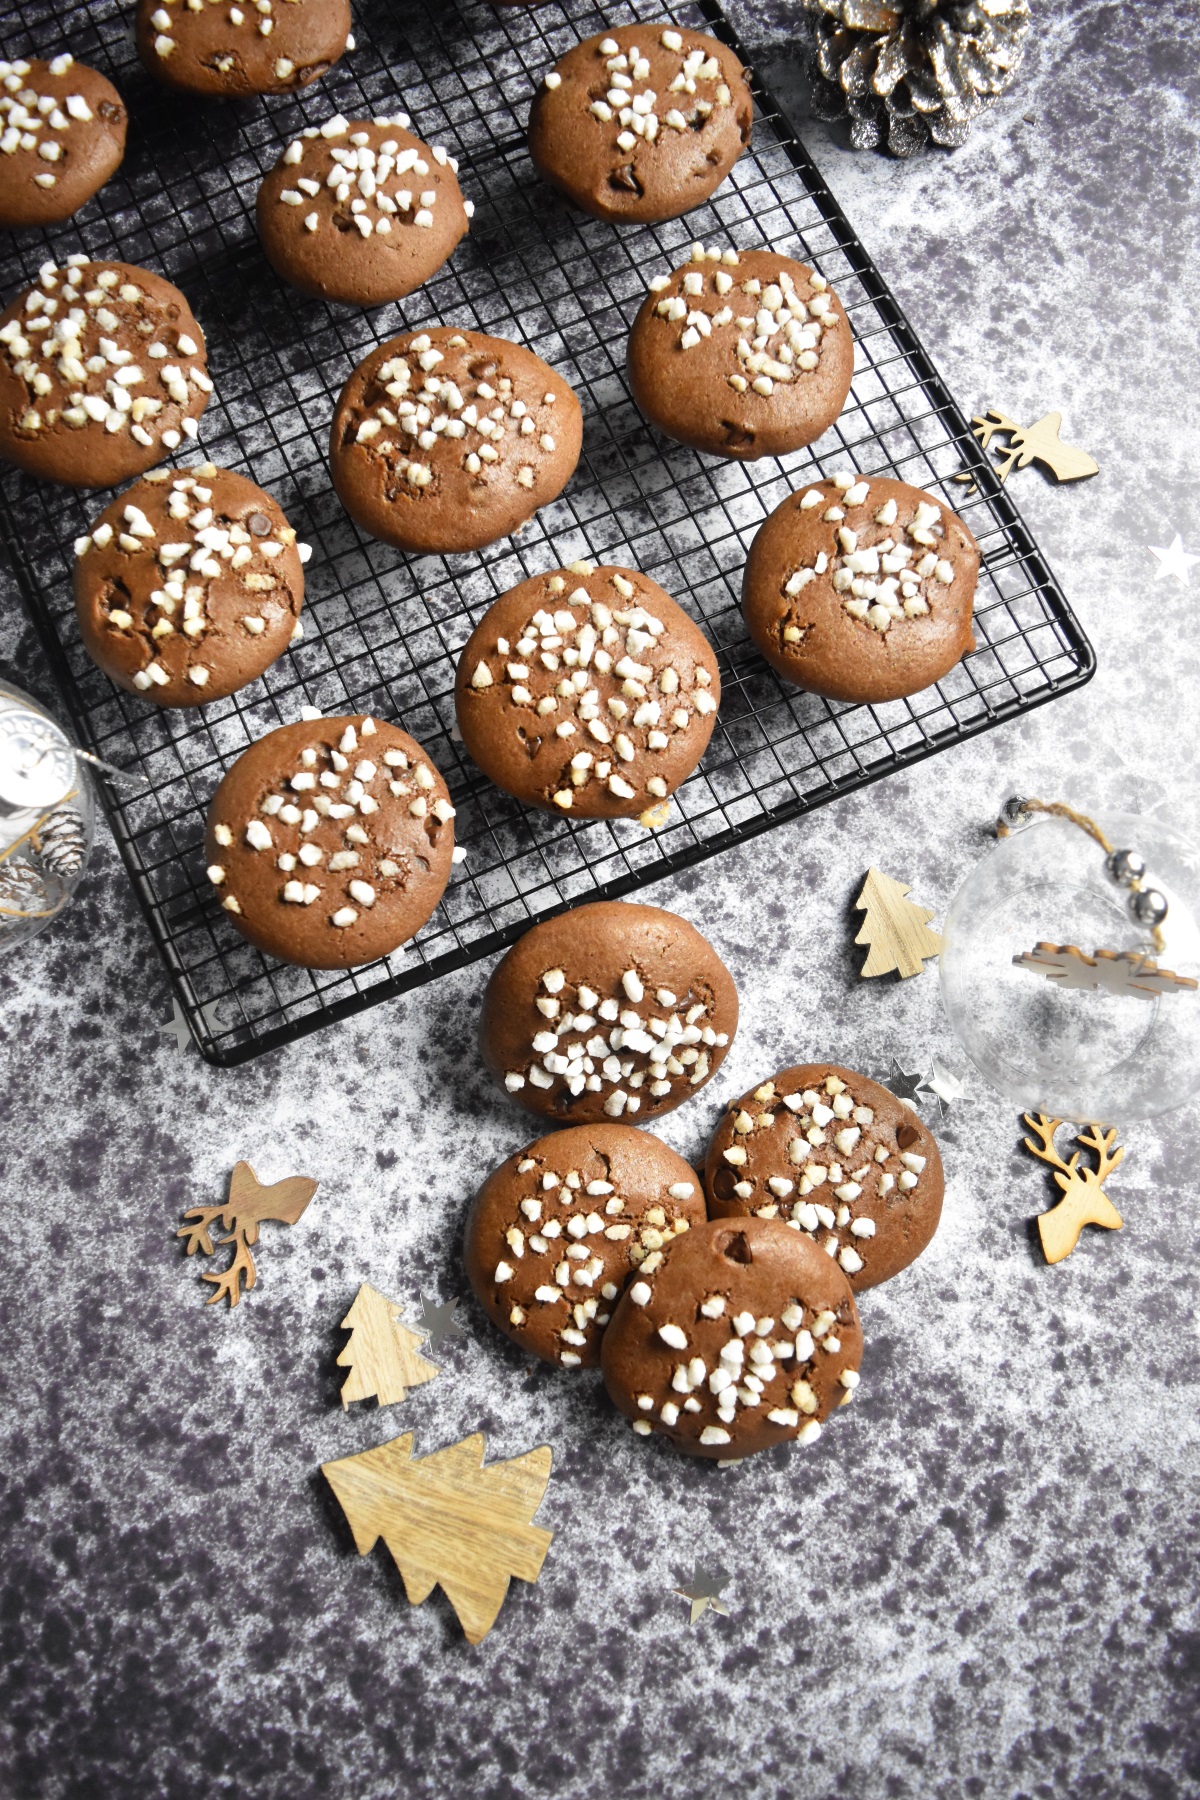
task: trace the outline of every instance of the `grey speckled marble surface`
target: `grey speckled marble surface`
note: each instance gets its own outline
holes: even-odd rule
[[[867,1344],[862,1397],[811,1450],[719,1473],[633,1440],[590,1383],[527,1367],[470,1306],[443,1376],[387,1415],[337,1405],[337,1323],[362,1278],[403,1300],[458,1291],[460,1220],[479,1175],[523,1140],[524,1124],[485,1080],[471,1044],[481,976],[472,970],[236,1072],[213,1071],[154,1032],[168,1008],[165,978],[107,835],[72,914],[0,969],[4,1230],[0,1612],[0,1792],[24,1798],[523,1795],[981,1796],[1181,1797],[1200,1792],[1200,1543],[1194,1108],[1135,1130],[1113,1193],[1128,1223],[1120,1238],[1092,1233],[1062,1268],[1042,1267],[1027,1232],[1045,1189],[1019,1151],[1013,1111],[975,1079],[944,1133],[948,1196],[942,1229],[922,1261],[862,1305]],[[846,898],[868,859],[905,874],[940,912],[983,845],[981,829],[1008,790],[1065,792],[1083,803],[1156,807],[1197,833],[1197,588],[1157,581],[1146,547],[1179,530],[1199,550],[1196,183],[1200,157],[1200,24],[1188,1],[1043,0],[1021,81],[959,153],[900,164],[854,155],[826,128],[802,124],[803,93],[781,0],[755,0],[738,18],[837,195],[965,408],[996,402],[1022,419],[1059,404],[1069,439],[1097,453],[1100,478],[1061,490],[1026,472],[1013,490],[1098,651],[1099,675],[1079,694],[646,893],[703,928],[737,974],[744,1024],[720,1082],[662,1127],[677,1149],[699,1155],[721,1096],[810,1051],[865,1066],[953,1051],[933,974],[899,988],[859,985],[841,939]],[[441,1596],[412,1610],[383,1551],[359,1561],[316,1468],[409,1427],[431,1449],[482,1425],[497,1456],[550,1442],[555,1472],[539,1521],[557,1534],[538,1588],[515,1583],[497,1630],[478,1651],[466,1647]],[[239,1154],[271,1177],[302,1168],[323,1184],[300,1228],[265,1228],[259,1288],[234,1315],[208,1309],[171,1236],[184,1205],[216,1199]],[[730,1569],[732,1616],[690,1625],[672,1590],[700,1556]],[[0,658],[31,686],[47,680],[9,585],[2,594]]]

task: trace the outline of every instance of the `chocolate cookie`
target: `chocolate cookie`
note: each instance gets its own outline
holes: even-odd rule
[[[480,548],[508,534],[561,492],[576,467],[582,440],[582,414],[571,388],[535,354],[507,340],[446,327],[395,338],[370,354],[352,374],[343,391],[333,421],[330,456],[334,487],[350,515],[369,533],[413,552],[454,552]]]
[[[754,106],[743,67],[734,53],[711,37],[662,22],[619,26],[578,43],[547,75],[532,104],[529,126],[529,152],[539,172],[585,210],[605,220],[658,221],[675,217],[702,203],[724,179],[750,139]]]
[[[130,265],[71,256],[63,270],[45,263],[37,281],[0,315],[0,457],[37,476],[77,487],[106,487],[138,475],[187,438],[193,438],[213,385],[207,374],[204,338],[181,293],[158,275]]]
[[[45,225],[68,219],[91,198],[118,168],[124,155],[127,114],[118,92],[103,75],[64,53],[50,60],[0,62],[0,226],[16,228]]]
[[[940,1217],[944,1187],[942,1165],[935,1140],[916,1113],[879,1084],[837,1065],[820,1063],[789,1068],[729,1105],[714,1135],[705,1164],[710,1211],[715,1216],[749,1215],[782,1220],[837,1260],[856,1292],[881,1283],[911,1263],[931,1241]]]
[[[305,294],[372,307],[410,294],[440,268],[467,231],[474,204],[464,200],[456,177],[459,163],[440,145],[429,147],[410,132],[407,113],[350,123],[339,114],[293,140],[258,189],[257,224],[265,253],[280,277]]]
[[[422,747],[396,726],[360,716],[304,721],[270,731],[241,755],[223,779],[211,802],[207,832],[208,873],[237,929],[263,952],[311,968],[349,968],[389,954],[414,936],[436,908],[447,883],[453,857],[453,811],[444,782]]]
[[[348,46],[351,18],[349,0],[207,0],[138,0],[135,29],[138,54],[151,75],[171,88],[204,96],[225,97],[289,92],[306,86],[327,72]]]
[[[231,694],[263,674],[298,634],[304,587],[302,568],[311,551],[297,539],[276,501],[244,476],[206,464],[184,471],[154,470],[108,505],[88,534],[75,542],[75,598],[83,644],[95,662],[121,686],[164,706],[193,706]]]
[[[879,702],[914,694],[942,677],[973,647],[972,608],[981,552],[967,527],[945,504],[925,492],[885,477],[857,477],[847,472],[789,496],[765,521],[752,543],[743,579],[742,606],[750,634],[772,668],[799,687],[837,700]]]
[[[628,345],[628,370],[632,395],[648,419],[666,434],[701,451],[746,460],[793,451],[817,440],[839,415],[850,388],[854,359],[849,323],[838,298],[818,273],[773,251],[725,251],[696,244],[689,264],[650,282],[651,291],[635,319]]]
[[[619,1293],[632,1271],[653,1272],[662,1262],[664,1245],[707,1220],[698,1176],[686,1162],[652,1134],[624,1125],[600,1124],[553,1133],[511,1157],[488,1177],[477,1197],[466,1229],[465,1260],[470,1284],[493,1322],[513,1341],[540,1358],[569,1367],[599,1366],[601,1337]]]
[[[504,956],[488,982],[479,1026],[484,1062],[516,1101],[534,1113],[571,1124],[638,1116],[639,1123],[675,1108],[707,1082],[720,1066],[737,1029],[738,1001],[733,979],[712,946],[685,920],[660,908],[625,902],[602,902],[578,907],[532,927]]]
[[[493,604],[469,640],[459,661],[456,688],[457,719],[467,749],[491,780],[526,804],[591,817],[634,816],[673,792],[697,765],[710,739],[721,694],[715,655],[703,633],[664,590],[638,571],[585,564],[526,580]]]
[[[655,1273],[639,1272],[617,1304],[602,1342],[602,1365],[609,1396],[641,1436],[660,1431],[683,1453],[724,1460],[737,1459],[794,1439],[807,1446],[820,1435],[823,1419],[855,1394],[862,1351],[862,1336],[853,1295],[843,1273],[806,1238],[771,1220],[714,1221],[696,1227],[672,1243]]]

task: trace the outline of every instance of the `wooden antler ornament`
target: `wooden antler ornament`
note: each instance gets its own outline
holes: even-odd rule
[[[257,1242],[259,1226],[264,1220],[294,1225],[309,1204],[320,1183],[304,1176],[289,1177],[269,1186],[260,1183],[250,1163],[239,1160],[231,1174],[228,1199],[223,1206],[191,1209],[184,1214],[184,1224],[176,1234],[186,1240],[186,1254],[214,1255],[212,1227],[218,1223],[226,1234],[217,1241],[222,1245],[233,1245],[231,1264],[222,1272],[204,1272],[201,1278],[215,1286],[207,1304],[227,1298],[231,1307],[237,1305],[243,1291],[247,1292],[255,1286],[258,1272],[250,1248]]]
[[[1091,1124],[1076,1131],[1076,1144],[1096,1155],[1096,1167],[1080,1166],[1081,1150],[1077,1149],[1066,1162],[1055,1147],[1054,1137],[1064,1121],[1041,1114],[1024,1114],[1024,1122],[1035,1136],[1024,1139],[1024,1147],[1054,1170],[1054,1179],[1064,1195],[1056,1205],[1038,1218],[1039,1236],[1047,1262],[1057,1263],[1071,1254],[1085,1225],[1093,1224],[1107,1229],[1121,1229],[1124,1221],[1104,1191],[1104,1182],[1123,1160],[1125,1148],[1117,1143],[1117,1129]]]

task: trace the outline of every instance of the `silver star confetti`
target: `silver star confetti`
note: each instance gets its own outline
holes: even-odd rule
[[[906,1072],[897,1057],[892,1056],[892,1072],[885,1076],[882,1083],[899,1099],[915,1107],[920,1095],[929,1085],[928,1074],[915,1072]]]
[[[174,1038],[176,1049],[185,1053],[191,1048],[196,1048],[190,1025],[180,1006],[176,997],[171,995],[172,1015],[171,1020],[156,1027],[158,1034]],[[223,1021],[221,1014],[223,1000],[219,999],[203,1004],[201,1015],[207,1028],[214,1032],[221,1028]]]
[[[458,1301],[456,1297],[446,1304],[438,1304],[421,1293],[421,1314],[415,1322],[417,1329],[425,1333],[429,1347],[435,1346],[445,1337],[453,1335],[465,1335],[461,1326],[453,1317]]]
[[[1200,555],[1186,553],[1180,533],[1176,532],[1170,547],[1148,547],[1152,555],[1158,559],[1158,565],[1155,571],[1155,581],[1170,575],[1184,585],[1190,585],[1190,568],[1200,562]]]
[[[922,1084],[922,1089],[936,1096],[940,1106],[941,1115],[945,1117],[949,1113],[951,1105],[961,1099],[965,1092],[965,1084],[934,1054],[932,1073]]]
[[[693,1626],[708,1608],[723,1616],[730,1616],[731,1609],[721,1597],[723,1591],[732,1578],[719,1569],[707,1569],[703,1565],[695,1563],[690,1587],[676,1587],[673,1592],[689,1601],[691,1609],[689,1623]]]

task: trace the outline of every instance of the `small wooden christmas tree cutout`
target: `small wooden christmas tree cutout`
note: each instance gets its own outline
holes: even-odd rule
[[[867,915],[854,943],[871,947],[860,973],[865,979],[896,971],[903,979],[923,972],[924,959],[938,955],[941,949],[941,936],[928,928],[927,921],[933,917],[932,911],[906,899],[910,887],[871,866],[854,908]]]
[[[402,1309],[367,1282],[362,1284],[340,1328],[351,1332],[351,1338],[336,1359],[338,1365],[351,1370],[340,1392],[344,1410],[350,1402],[375,1398],[380,1406],[403,1402],[409,1389],[433,1379],[441,1371],[420,1354],[421,1337],[399,1322]]]
[[[227,1269],[218,1273],[203,1272],[202,1279],[215,1285],[208,1305],[227,1297],[231,1307],[237,1305],[243,1291],[247,1292],[256,1285],[257,1271],[250,1247],[257,1243],[259,1223],[270,1221],[291,1225],[299,1219],[320,1185],[316,1180],[301,1176],[289,1177],[271,1185],[261,1184],[249,1162],[239,1161],[231,1173],[228,1201],[222,1206],[187,1210],[177,1236],[185,1238],[188,1257],[199,1250],[208,1257],[215,1252],[210,1228],[218,1222],[227,1234],[218,1243],[233,1245],[233,1257]]]
[[[1076,1131],[1076,1144],[1096,1155],[1096,1168],[1080,1167],[1080,1148],[1066,1162],[1055,1148],[1054,1137],[1064,1121],[1041,1114],[1024,1114],[1024,1121],[1037,1139],[1025,1138],[1024,1147],[1055,1170],[1054,1178],[1064,1196],[1052,1209],[1038,1217],[1038,1229],[1046,1261],[1055,1264],[1071,1254],[1085,1225],[1092,1224],[1108,1229],[1122,1229],[1123,1219],[1102,1188],[1105,1181],[1124,1159],[1124,1147],[1116,1143],[1117,1131],[1091,1124]]]
[[[513,1575],[530,1583],[537,1581],[553,1534],[530,1523],[548,1485],[553,1455],[548,1445],[484,1468],[485,1437],[479,1432],[419,1460],[411,1459],[412,1435],[407,1434],[366,1452],[321,1465],[350,1525],[360,1555],[366,1555],[382,1537],[398,1567],[410,1602],[420,1606],[438,1584],[444,1589],[470,1643],[479,1644],[495,1623]]]

